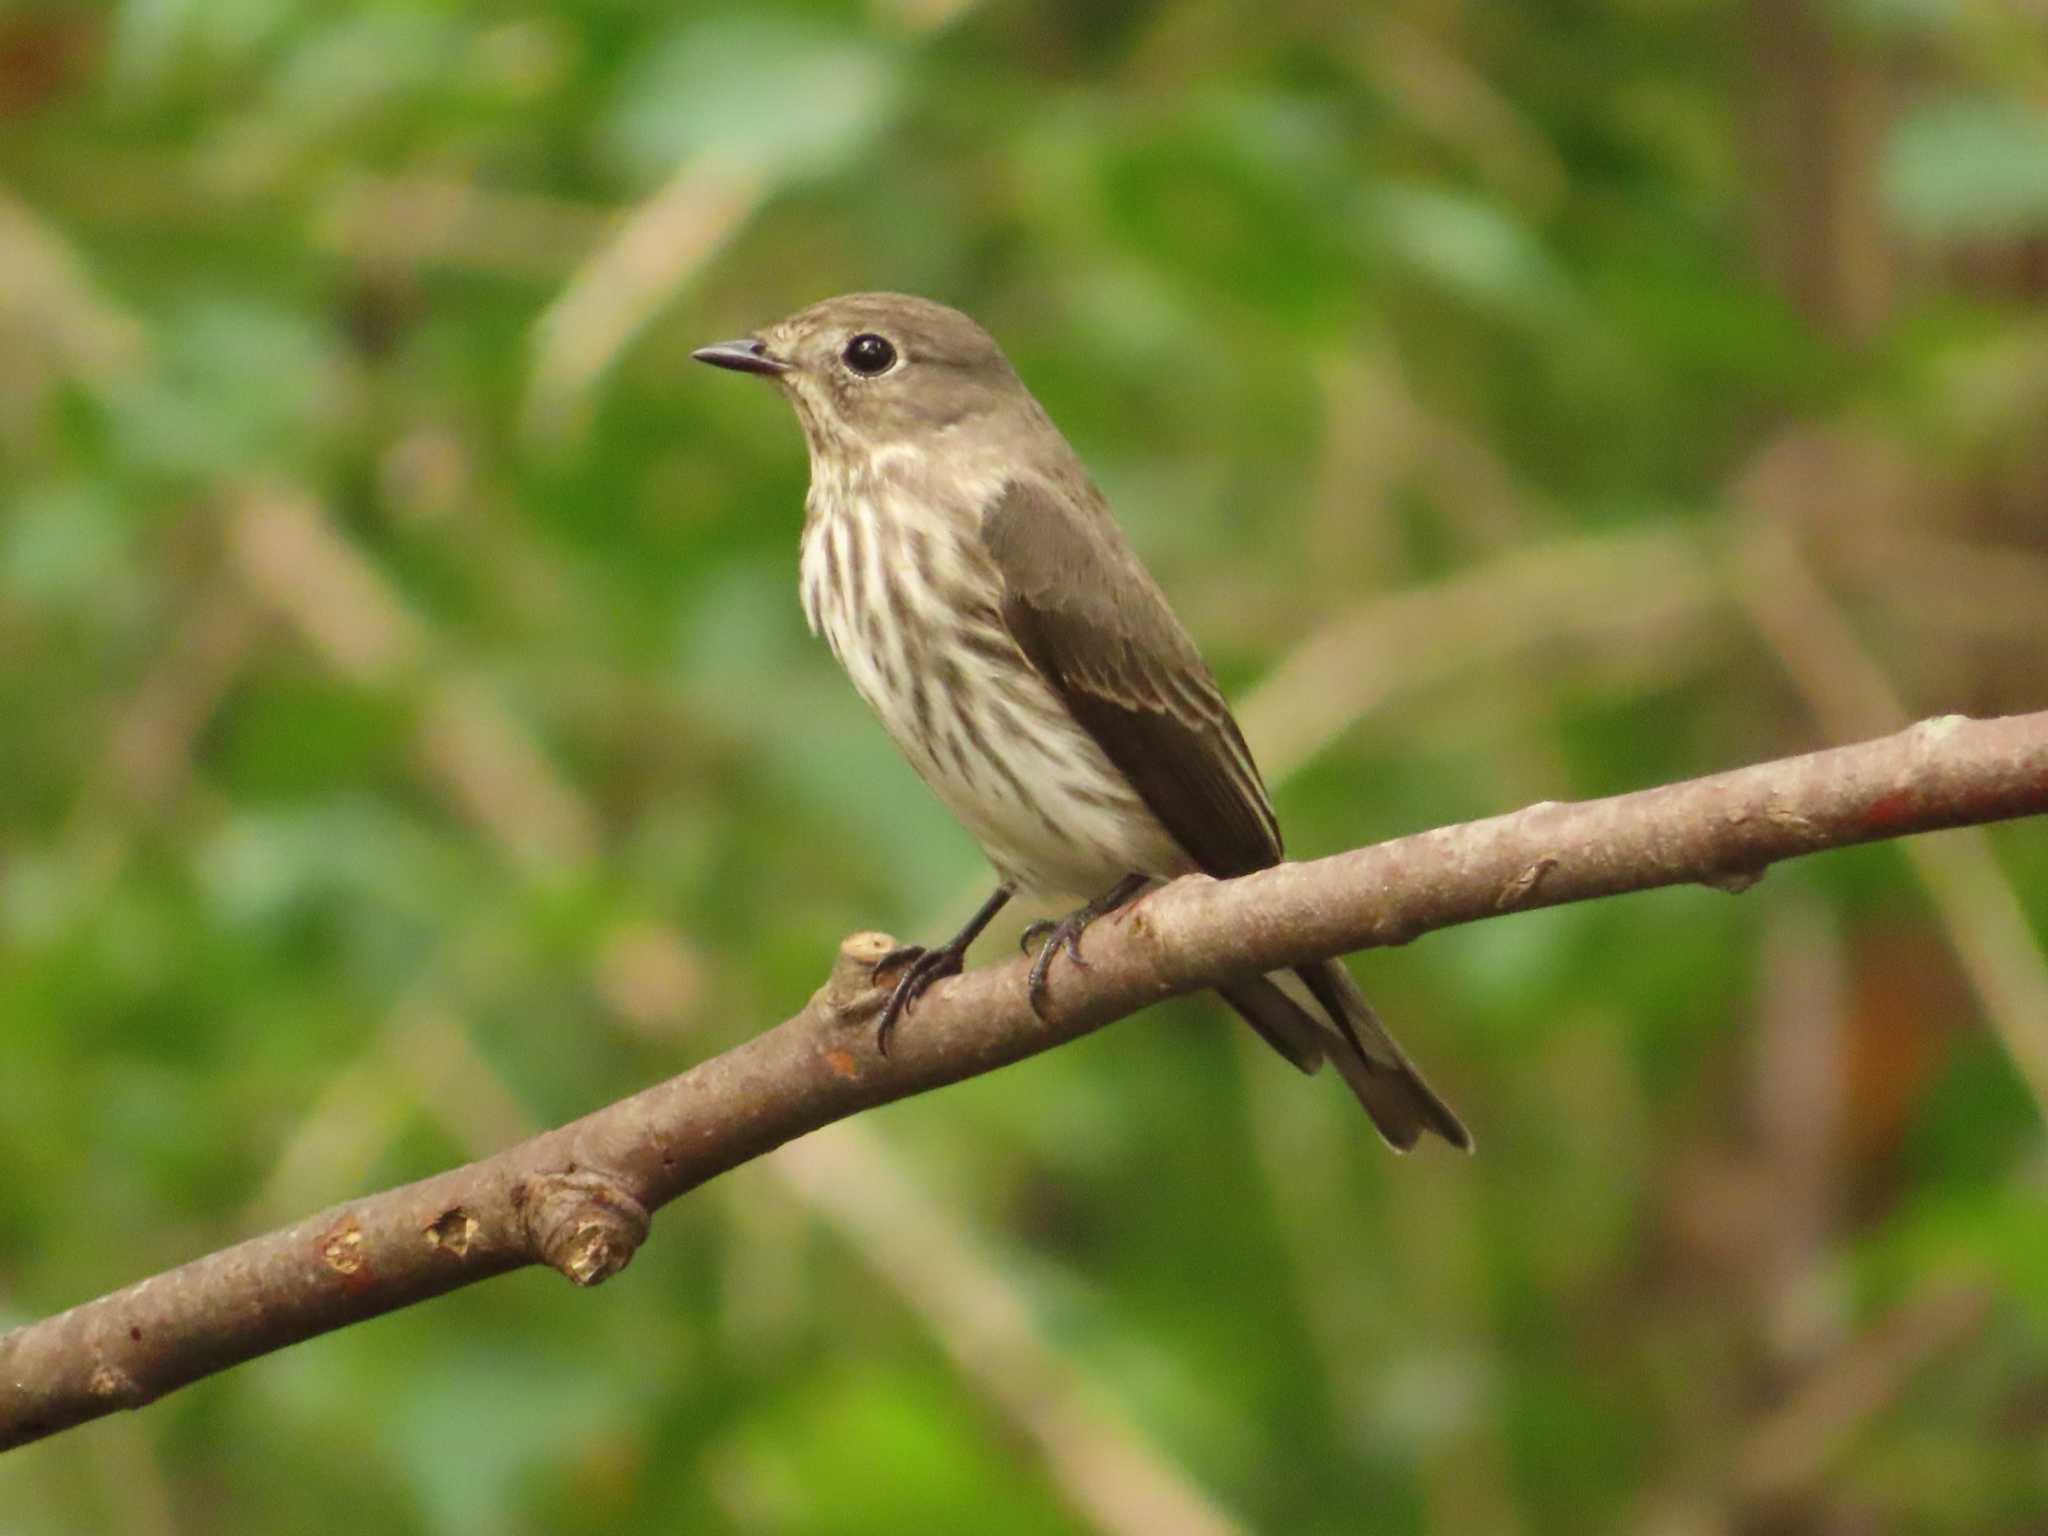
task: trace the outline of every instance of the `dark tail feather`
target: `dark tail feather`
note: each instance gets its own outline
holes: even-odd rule
[[[1270,1047],[1304,1073],[1314,1074],[1327,1058],[1326,1045],[1335,1045],[1326,1029],[1266,977],[1255,977],[1217,988],[1218,992]]]
[[[1324,1024],[1267,977],[1256,977],[1217,989],[1226,1000],[1269,1045],[1303,1072],[1314,1072],[1326,1058],[1332,1061],[1386,1141],[1398,1151],[1409,1151],[1427,1129],[1461,1150],[1472,1150],[1471,1136],[1452,1110],[1429,1087],[1390,1036],[1350,976],[1338,962],[1330,961],[1298,968],[1296,974],[1330,1016],[1331,1024]]]
[[[1331,1051],[1335,1064],[1386,1138],[1401,1151],[1412,1147],[1424,1129],[1431,1130],[1458,1149],[1469,1152],[1474,1148],[1470,1133],[1446,1103],[1431,1089],[1386,1029],[1343,964],[1330,960],[1297,968],[1296,973],[1326,1010],[1350,1049]]]

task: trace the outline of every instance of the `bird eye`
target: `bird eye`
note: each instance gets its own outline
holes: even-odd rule
[[[886,338],[873,333],[862,333],[852,338],[847,344],[842,354],[842,359],[848,368],[857,374],[867,377],[875,377],[885,372],[896,363],[898,355],[896,349]]]

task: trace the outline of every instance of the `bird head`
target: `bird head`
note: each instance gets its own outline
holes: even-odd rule
[[[1012,413],[1042,417],[993,338],[964,313],[929,300],[895,293],[862,293],[823,300],[748,337],[697,349],[692,357],[713,366],[765,376],[781,389],[796,410],[815,464],[821,455],[840,453],[859,459],[885,448],[921,450],[964,424]]]

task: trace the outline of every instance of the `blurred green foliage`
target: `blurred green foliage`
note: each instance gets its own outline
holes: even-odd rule
[[[1888,729],[1908,714],[2040,707],[2048,616],[2048,47],[2025,9],[1961,4],[1032,4],[959,0],[668,5],[136,0],[0,8],[0,1325],[42,1315],[333,1201],[484,1153],[714,1052],[797,1007],[846,929],[949,932],[986,876],[802,628],[793,587],[804,456],[781,404],[688,363],[688,351],[834,292],[884,285],[948,298],[987,322],[1088,460],[1236,696],[1300,855],[1556,798],[1604,794]],[[1748,896],[1682,891],[1489,923],[1358,962],[1387,1015],[1479,1133],[1480,1157],[1387,1157],[1335,1083],[1299,1081],[1197,1002],[816,1138],[682,1201],[626,1275],[591,1297],[527,1274],[302,1347],[0,1461],[0,1531],[1193,1531],[1983,1531],[2035,1529],[2048,1498],[2048,1329],[2039,1114],[1999,1039],[2039,1029],[2048,844],[2025,827],[1783,868]]]

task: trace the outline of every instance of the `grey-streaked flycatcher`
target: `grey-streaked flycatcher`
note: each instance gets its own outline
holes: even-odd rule
[[[1283,842],[1263,781],[1215,680],[1073,451],[989,335],[963,313],[920,297],[875,292],[825,300],[747,338],[697,350],[699,361],[772,379],[797,411],[812,467],[800,552],[802,609],[918,773],[981,845],[1000,876],[996,891],[949,943],[895,952],[879,965],[903,967],[877,1025],[880,1046],[925,987],[961,969],[966,948],[1017,890],[1088,900],[1067,918],[1032,928],[1044,940],[1029,977],[1032,1005],[1043,1012],[1047,969],[1062,948],[1079,964],[1085,926],[1159,881],[1197,870],[1222,879],[1278,864]],[[1426,1129],[1467,1150],[1470,1135],[1395,1044],[1342,964],[1327,960],[1217,989],[1275,1050],[1306,1073],[1331,1060],[1389,1144],[1406,1151]]]

